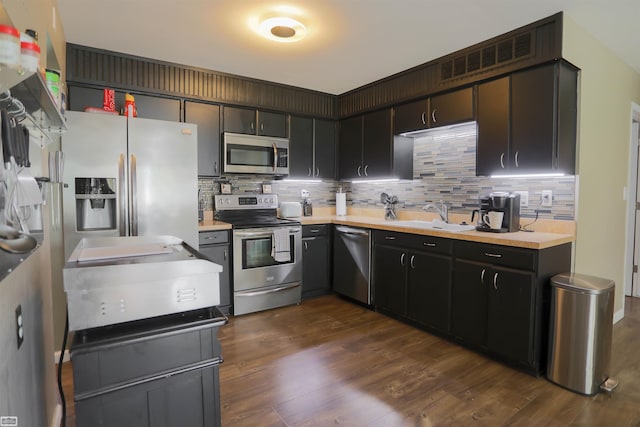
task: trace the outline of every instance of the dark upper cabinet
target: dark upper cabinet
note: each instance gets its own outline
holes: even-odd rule
[[[505,170],[509,160],[509,107],[510,77],[504,77],[499,79],[480,84],[477,89],[477,140],[476,163],[476,176],[488,176],[499,170]]]
[[[432,128],[471,121],[475,119],[474,110],[473,87],[461,89],[450,92],[444,94],[431,97],[430,102],[429,127]]]
[[[314,172],[313,159],[313,139],[314,135],[313,128],[313,119],[295,116],[291,116],[290,123],[289,171],[289,177],[296,178],[310,178]]]
[[[340,126],[338,150],[338,171],[340,179],[345,179],[356,178],[362,174],[362,149],[363,127],[363,121],[362,116],[357,116],[340,121]]]
[[[334,120],[314,119],[314,162],[316,177],[328,179],[335,179],[336,175],[336,130],[337,124]]]
[[[392,178],[411,179],[413,174],[413,139],[392,135],[392,109],[385,109],[341,121],[340,126],[339,149],[338,162],[340,179]]]
[[[138,117],[151,119],[172,121],[177,122],[181,121],[181,117],[180,100],[140,94],[134,94],[137,112]],[[84,111],[85,107],[103,108],[103,89],[90,88],[79,86],[69,85],[68,90],[69,98],[68,107],[70,111]],[[120,91],[116,91],[115,95],[116,107],[117,112],[124,107],[124,100],[125,92]]]
[[[375,112],[365,114],[363,118],[364,122],[362,167],[361,174],[365,177],[388,177],[392,176],[393,164],[392,153],[393,147],[392,120],[392,109],[386,109]]]
[[[541,173],[556,172],[570,174],[575,174],[577,110],[577,69],[562,61],[514,73],[509,76],[495,81],[478,85],[478,112],[477,175],[487,175],[505,173]],[[505,91],[508,86],[508,96],[505,103]],[[508,133],[505,141],[505,126]]]
[[[223,111],[223,128],[224,132],[228,132],[248,134],[278,137],[287,138],[287,114],[259,111],[254,109],[224,106]]]
[[[395,107],[394,124],[394,134],[406,132],[417,131],[460,123],[475,120],[474,109],[473,88],[470,87],[442,94],[401,105]]]
[[[291,116],[290,121],[290,164],[289,176],[293,178],[320,178],[331,179],[335,178],[335,149],[336,125],[334,121]]]
[[[220,150],[220,106],[218,105],[197,102],[185,101],[185,122],[198,124],[198,176],[217,176],[221,173]]]
[[[394,122],[394,134],[426,129],[429,127],[429,102],[428,98],[427,98],[405,104],[400,105],[395,107]]]

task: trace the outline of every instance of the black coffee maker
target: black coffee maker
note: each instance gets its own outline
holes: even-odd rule
[[[505,192],[493,192],[487,197],[480,198],[480,210],[473,211],[472,222],[475,217],[475,213],[479,214],[476,230],[490,232],[514,232],[519,231],[520,223],[520,194],[512,194]],[[485,215],[492,211],[504,212],[501,229],[492,229],[483,219]]]

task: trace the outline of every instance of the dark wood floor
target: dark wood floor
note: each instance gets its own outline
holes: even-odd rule
[[[514,425],[519,426],[640,426],[640,299],[627,298],[624,319],[614,327],[611,373],[621,383],[613,395],[599,394],[593,397],[585,397],[558,387],[545,380],[524,374],[447,341],[332,296],[306,301],[301,305],[232,318],[219,334],[225,360],[220,369],[222,426],[324,426],[333,425],[366,426]],[[68,362],[64,368],[64,381],[67,399],[72,401],[71,369]],[[72,402],[68,402],[68,427],[75,426]]]

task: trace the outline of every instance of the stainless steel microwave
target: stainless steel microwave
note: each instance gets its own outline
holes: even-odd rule
[[[289,175],[289,140],[284,138],[250,135],[224,132],[223,137],[223,153],[224,157],[223,170],[226,173],[245,173],[279,175]]]

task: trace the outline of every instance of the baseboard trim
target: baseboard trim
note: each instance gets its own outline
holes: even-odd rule
[[[618,310],[614,313],[613,320],[613,324],[615,324],[624,318],[624,308]]]
[[[61,426],[62,422],[62,405],[59,401],[56,406],[50,427],[57,427]]]
[[[70,360],[70,355],[68,350],[65,350],[64,358],[63,359],[63,363],[65,362],[69,362]],[[60,351],[56,351],[54,354],[54,363],[57,364],[58,364],[60,357]]]

